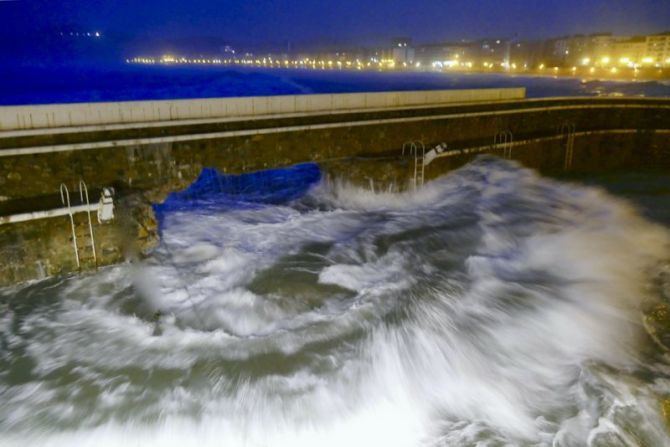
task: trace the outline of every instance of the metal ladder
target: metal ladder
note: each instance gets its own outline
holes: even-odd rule
[[[512,132],[508,130],[503,130],[494,135],[493,145],[492,148],[496,150],[498,145],[502,145],[504,159],[512,159],[513,136]]]
[[[421,165],[420,178],[419,176],[420,181],[419,186],[423,186],[425,181],[425,159],[426,149],[425,145],[422,140],[418,140],[414,142],[417,148],[416,152],[418,156],[418,148],[420,145],[422,152],[421,159]],[[418,157],[415,156],[415,179],[414,183],[417,184],[416,176],[417,178],[417,167]]]
[[[573,160],[574,150],[574,146],[576,127],[575,123],[565,122],[557,128],[557,132],[560,138],[566,138],[565,147],[564,170],[567,171],[571,169]]]
[[[425,145],[421,140],[405,142],[402,147],[402,155],[404,158],[406,149],[408,149],[408,156],[414,156],[414,169],[412,182],[413,190],[417,190],[417,186],[421,186],[424,184],[425,174]],[[420,145],[422,153],[420,160],[418,150]],[[421,170],[419,174],[419,159],[421,163]]]
[[[74,219],[74,214],[72,209],[69,191],[67,187],[63,182],[60,186],[60,192],[62,204],[67,207],[71,230],[73,247],[77,268],[81,270],[82,261],[92,260],[95,268],[97,269],[97,256],[93,231],[90,204],[88,190],[85,182],[80,180],[79,185],[80,199],[83,205],[85,198],[86,207],[88,231],[78,232]],[[84,251],[89,251],[91,255],[85,256],[81,256]],[[79,241],[86,241],[83,246],[80,247]]]

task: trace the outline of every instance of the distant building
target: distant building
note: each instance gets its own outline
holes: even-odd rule
[[[620,65],[627,65],[632,66],[641,64],[644,59],[647,45],[647,38],[643,37],[632,37],[632,38],[616,41],[612,46],[611,56],[613,61],[618,63]]]
[[[397,38],[392,41],[392,45],[390,57],[396,64],[413,64],[415,57],[415,51],[412,45],[412,40],[408,38]]]
[[[586,57],[591,53],[594,42],[591,36],[577,35],[564,36],[552,40],[553,44],[550,56],[547,59],[550,64],[556,66],[571,66],[578,65],[579,61]]]
[[[464,61],[471,59],[472,55],[471,53],[472,45],[470,42],[443,42],[445,43],[428,44],[417,47],[415,51],[415,60],[421,64],[428,66],[438,62],[453,61],[457,60]]]
[[[663,65],[670,66],[670,32],[660,34],[647,36],[646,35],[644,44],[645,48],[644,62],[657,65]]]
[[[510,62],[520,68],[535,68],[546,61],[545,50],[545,41],[540,40],[538,41],[521,41],[512,43],[510,47]]]
[[[510,39],[494,38],[487,38],[475,42],[473,46],[473,57],[485,62],[496,64],[503,64],[509,62],[510,44]]]
[[[599,33],[589,35],[589,51],[591,54],[589,55],[592,59],[599,56],[601,57],[605,56],[609,56],[612,51],[614,44],[618,39],[610,33]]]

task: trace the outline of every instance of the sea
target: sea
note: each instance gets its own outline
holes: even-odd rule
[[[390,72],[288,69],[261,69],[218,66],[197,66],[106,64],[93,65],[82,64],[78,65],[0,67],[0,105],[10,105],[174,99],[336,93],[518,87],[525,87],[529,98],[556,96],[670,96],[670,81],[614,81],[545,76],[522,76],[497,74],[419,72]]]

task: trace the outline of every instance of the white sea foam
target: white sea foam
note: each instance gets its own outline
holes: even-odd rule
[[[432,182],[419,191],[398,194],[374,193],[343,184],[320,185],[303,204],[231,211],[226,213],[173,214],[165,224],[164,244],[146,265],[114,267],[91,276],[69,280],[53,289],[36,285],[23,293],[48,296],[52,305],[40,304],[22,316],[17,330],[14,318],[0,318],[0,334],[9,345],[2,359],[16,366],[20,350],[33,366],[23,383],[13,383],[6,371],[0,377],[2,445],[15,446],[159,446],[468,445],[666,445],[668,438],[660,418],[657,399],[670,391],[670,368],[663,360],[652,365],[642,352],[649,343],[640,324],[639,303],[650,295],[649,272],[670,255],[668,231],[639,217],[629,205],[596,190],[546,180],[511,163],[486,158]],[[150,316],[158,309],[162,314],[159,337]],[[641,369],[657,376],[651,381],[639,378]]]

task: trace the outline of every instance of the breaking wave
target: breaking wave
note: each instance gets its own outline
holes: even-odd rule
[[[548,180],[513,163],[491,158],[482,158],[411,193],[374,193],[346,184],[323,181],[302,198],[287,204],[248,207],[244,209],[176,211],[165,216],[162,244],[144,264],[111,267],[94,275],[52,280],[1,292],[0,345],[0,439],[3,445],[74,446],[190,445],[305,446],[490,446],[507,445],[552,446],[661,446],[670,443],[659,402],[670,393],[670,368],[667,357],[648,338],[641,322],[640,303],[664,299],[655,280],[670,258],[668,230],[641,218],[632,206],[597,189]]]

